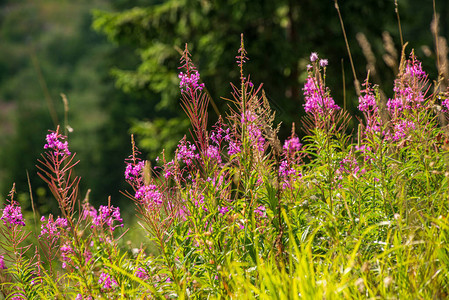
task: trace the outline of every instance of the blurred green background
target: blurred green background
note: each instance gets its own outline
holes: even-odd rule
[[[227,102],[220,97],[230,97],[230,82],[236,82],[239,76],[235,61],[241,33],[245,35],[245,43],[250,60],[245,67],[254,83],[264,83],[264,89],[282,125],[281,137],[289,135],[292,121],[298,123],[303,112],[302,86],[310,52],[315,51],[329,60],[327,82],[337,103],[346,106],[353,116],[357,116],[353,77],[334,0],[146,0],[127,1],[123,0],[0,0],[0,196],[4,200],[14,181],[22,203],[29,206],[28,171],[34,199],[41,214],[57,210],[44,184],[36,175],[36,161],[42,151],[47,130],[65,122],[61,92],[66,95],[69,103],[68,122],[73,131],[68,132],[70,147],[81,161],[75,172],[82,177],[81,196],[91,189],[90,200],[94,205],[105,204],[110,194],[113,203],[132,215],[133,207],[120,192],[127,188],[123,179],[124,160],[130,153],[130,134],[135,132],[137,142],[145,157],[153,161],[165,147],[169,154],[187,131],[189,125],[179,105],[178,70],[180,53],[186,42],[203,80],[220,114],[226,115]],[[390,34],[395,51],[400,52],[401,45],[394,0],[341,0],[339,3],[354,61],[358,79],[363,82],[369,67],[375,83],[379,83],[387,96],[391,96],[394,76],[394,53],[385,46],[385,31]],[[404,0],[398,1],[404,40],[409,42],[408,53],[413,47],[432,79],[436,79],[437,69],[433,34],[430,27],[433,17],[433,1]],[[438,35],[448,37],[449,1],[436,0],[436,10],[440,17]],[[218,114],[210,108],[210,120],[215,121]],[[374,58],[367,59],[369,47]]]

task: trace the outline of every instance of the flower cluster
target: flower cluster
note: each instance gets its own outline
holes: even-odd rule
[[[183,139],[182,139],[178,145],[177,159],[183,162],[187,165],[190,166],[193,162],[194,160],[198,158],[198,155],[199,154],[195,153],[196,149],[196,146],[188,141],[187,142],[185,138]]]
[[[201,91],[204,87],[204,83],[198,83],[200,79],[200,75],[198,71],[197,70],[193,70],[190,74],[186,74],[182,72],[179,73],[178,77],[181,80],[179,85],[183,94],[184,91],[187,92],[199,90]]]
[[[218,163],[221,163],[222,161],[220,151],[218,147],[217,146],[209,145],[206,151],[206,155],[209,159],[214,160]]]
[[[387,103],[387,107],[391,117],[391,126],[390,131],[385,133],[387,140],[399,141],[409,135],[410,131],[416,128],[416,116],[419,112],[426,104],[426,87],[428,82],[427,75],[422,69],[422,65],[416,58],[413,51],[397,78],[394,83],[394,98],[389,99]]]
[[[257,120],[257,116],[254,112],[250,111],[246,111],[245,114],[242,114],[241,119],[242,124],[246,124],[247,132],[248,130],[249,142],[258,150],[256,151],[262,152],[264,151],[265,143],[265,139],[262,133],[262,130],[260,124],[258,124]],[[230,149],[228,150],[231,150],[231,146],[230,144]]]
[[[327,60],[321,60],[319,66],[317,64],[318,56],[316,53],[312,53],[310,59],[314,66],[309,66],[308,71],[308,77],[303,89],[306,102],[305,101],[304,107],[305,111],[315,116],[329,114],[336,110],[340,110],[340,106],[336,105],[333,99],[330,95],[329,89],[325,87],[323,80],[323,76],[321,73],[321,67],[327,66]]]
[[[83,206],[82,218],[84,220],[86,220],[89,216],[92,220],[93,219],[96,217],[97,217],[97,211],[90,203],[86,202],[82,204],[84,205]]]
[[[366,88],[361,91],[361,95],[359,97],[359,104],[358,109],[364,113],[367,122],[365,132],[380,132],[380,118],[378,110],[378,106],[376,101],[377,91],[377,86],[373,87],[369,82],[367,78],[363,85]]]
[[[7,269],[6,264],[5,266],[4,255],[1,255],[0,258],[0,270],[2,270]]]
[[[413,51],[407,61],[404,70],[399,75],[394,84],[394,90],[395,94],[394,98],[388,100],[387,107],[393,117],[397,116],[404,110],[416,109],[421,108],[425,100],[425,93],[424,88],[427,83],[427,74],[422,69],[421,63],[416,58]]]
[[[125,171],[125,179],[129,181],[135,181],[140,175],[145,165],[145,161],[141,161],[134,165],[128,162]]]
[[[11,201],[11,203],[6,206],[3,210],[3,212],[2,216],[0,220],[3,220],[4,224],[10,228],[16,225],[20,225],[25,226],[24,218],[23,218],[21,210],[21,207],[17,205],[17,203],[13,201]]]
[[[287,157],[293,157],[295,153],[299,151],[300,150],[302,145],[300,142],[299,138],[294,136],[289,139],[285,140],[283,147],[284,150]]]
[[[266,216],[266,210],[265,206],[261,205],[257,207],[254,211],[255,215],[260,218],[266,218],[267,214]]]
[[[365,88],[365,89],[361,91],[362,95],[360,96],[359,97],[359,102],[358,109],[363,112],[377,112],[378,110],[376,99],[373,88],[372,88],[367,80],[364,84]]]
[[[449,112],[449,90],[447,91],[446,91],[444,99],[441,104],[442,108],[444,112]]]
[[[218,210],[221,215],[224,215],[228,213],[229,211],[229,207],[227,206],[220,206]]]
[[[230,141],[229,144],[228,151],[228,155],[231,156],[237,154],[241,152],[241,144],[237,141]]]
[[[147,272],[144,268],[140,267],[135,271],[136,278],[137,277],[143,280],[150,278],[149,277],[149,276]]]
[[[319,58],[317,53],[316,52],[312,52],[310,56],[310,61],[313,62],[317,61]]]
[[[123,227],[123,224],[119,224],[115,226],[113,226],[113,222],[115,221],[120,223],[124,222],[120,215],[120,209],[119,207],[109,206],[105,206],[101,205],[98,210],[98,214],[95,213],[95,215],[92,220],[92,228],[96,226],[99,227],[105,224],[109,227],[111,231],[114,231],[116,227]]]
[[[156,185],[144,185],[142,186],[136,191],[135,196],[136,199],[142,201],[140,202],[144,205],[148,208],[154,208],[161,205],[163,202],[163,196]]]
[[[74,299],[77,300],[92,300],[92,297],[91,296],[87,296],[85,299],[82,294],[77,294],[76,298]]]
[[[300,175],[300,173],[295,170],[288,161],[284,160],[282,161],[281,162],[279,168],[279,175],[282,177],[286,178],[293,175]]]
[[[315,115],[320,115],[334,111],[341,108],[337,105],[336,105],[327,88],[324,87],[321,81],[318,81],[316,78],[309,75],[303,89],[305,97],[306,103],[304,104],[304,108],[307,113],[311,113]]]
[[[350,155],[341,160],[339,164],[340,166],[338,170],[337,169],[337,174],[350,174],[357,175],[357,174],[360,170],[360,168],[355,158],[351,155]]]
[[[71,153],[68,149],[68,142],[66,141],[64,142],[60,141],[66,139],[66,137],[60,134],[59,134],[57,130],[56,132],[52,132],[46,136],[46,141],[48,142],[44,145],[44,149],[49,149],[53,150],[54,155],[57,156],[71,155]]]
[[[221,122],[223,121],[218,121],[214,126],[214,130],[211,131],[210,136],[210,140],[219,147],[220,147],[223,142],[223,141],[230,142],[231,140],[231,135],[230,128],[223,128],[226,126]]]
[[[294,164],[298,163],[300,159],[298,154],[302,146],[298,137],[293,134],[289,139],[285,140],[283,146],[284,154],[283,152],[284,159],[280,161],[279,170],[279,175],[283,180],[283,187],[286,188],[291,186],[290,183],[297,181],[297,179],[301,178],[302,176],[301,172],[295,169]]]
[[[59,237],[60,235],[60,230],[68,227],[68,223],[66,219],[64,218],[60,218],[59,215],[55,221],[54,222],[53,217],[50,213],[47,222],[45,216],[41,216],[41,222],[44,224],[41,224],[41,232],[39,236],[40,237],[47,236],[48,239],[52,239],[54,237]]]
[[[112,288],[114,286],[118,286],[118,285],[114,278],[111,277],[108,273],[102,272],[98,281],[98,283],[102,288],[103,289],[107,290]]]
[[[174,161],[169,161],[171,162],[166,162],[164,165],[164,177],[167,179],[172,176],[176,173],[176,166]]]
[[[386,135],[387,139],[391,139],[393,141],[399,141],[407,137],[410,131],[411,130],[416,129],[415,123],[413,121],[407,120],[397,120],[394,125],[393,127],[392,134],[391,133],[387,133]]]
[[[302,177],[302,176],[301,172],[297,170],[292,166],[292,162],[291,162],[287,160],[283,160],[280,164],[279,169],[279,175],[283,180],[282,185],[284,189],[290,187],[292,182],[296,182],[298,179]]]
[[[62,264],[62,268],[66,269],[67,267],[67,262],[71,262],[71,256],[74,252],[72,247],[69,242],[66,242],[65,244],[60,247],[61,256]]]

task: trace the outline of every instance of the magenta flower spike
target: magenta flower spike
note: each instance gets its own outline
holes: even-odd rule
[[[43,215],[41,218],[41,232],[39,236],[39,238],[46,236],[48,239],[57,238],[60,236],[61,230],[68,227],[68,224],[67,219],[58,217],[54,222],[53,217],[50,213],[47,221]]]
[[[394,98],[388,100],[387,107],[393,117],[399,116],[403,110],[417,109],[423,106],[425,99],[425,87],[427,84],[427,74],[423,71],[421,62],[417,60],[413,51],[406,63],[405,67],[399,75],[394,84],[394,90],[395,94]]]
[[[66,137],[58,133],[58,129],[56,132],[52,132],[47,135],[46,138],[47,143],[44,145],[44,149],[51,149],[54,151],[54,155],[57,156],[71,155],[71,153],[68,149],[68,143],[67,141],[63,142],[60,140],[64,140],[67,138]]]
[[[25,226],[24,218],[23,218],[21,210],[21,207],[19,206],[15,203],[7,205],[4,209],[2,216],[0,219],[3,220],[5,225],[11,228],[12,226],[19,225]]]
[[[108,273],[102,272],[98,281],[98,283],[102,288],[106,290],[110,289],[114,286],[116,286],[118,285],[114,278],[111,277]]]
[[[2,270],[7,269],[7,268],[5,264],[4,257],[2,254],[0,257],[0,269]]]
[[[334,99],[330,95],[329,89],[325,86],[324,81],[325,74],[321,74],[321,67],[325,68],[329,62],[325,59],[321,59],[318,64],[318,54],[314,52],[309,56],[313,66],[308,67],[308,76],[303,89],[305,100],[304,108],[306,112],[312,115],[317,120],[320,116],[325,117],[334,113],[335,111],[341,108],[335,104]]]

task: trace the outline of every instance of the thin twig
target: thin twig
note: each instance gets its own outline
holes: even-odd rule
[[[440,64],[439,59],[440,58],[439,53],[439,46],[438,27],[438,17],[436,13],[436,7],[435,0],[433,0],[433,10],[434,18],[433,27],[434,27],[432,31],[433,31],[434,36],[435,40],[435,48],[437,63],[438,68],[440,68]],[[440,79],[441,73],[439,69],[438,72],[438,79]]]
[[[345,42],[349,57],[352,70],[354,78],[354,85],[356,90],[357,96],[360,96],[360,90],[361,90],[359,81],[358,81],[353,61],[352,56],[345,29],[343,20],[340,11],[338,3],[338,0],[334,0],[335,6],[336,9],[338,14],[342,30]]]
[[[395,0],[395,12],[397,16],[398,23],[398,27],[401,43],[401,47],[404,47],[403,37],[400,18],[398,7],[398,3],[397,0]]]

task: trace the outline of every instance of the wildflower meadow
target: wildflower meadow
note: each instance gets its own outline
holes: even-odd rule
[[[60,127],[48,132],[38,164],[39,175],[47,184],[59,206],[59,215],[39,215],[34,211],[34,218],[25,218],[12,188],[0,219],[0,294],[6,299],[262,299],[443,299],[449,297],[449,181],[449,133],[447,127],[449,95],[441,80],[429,78],[414,51],[404,47],[391,99],[383,97],[379,86],[372,84],[368,73],[360,91],[358,109],[363,117],[358,120],[345,110],[326,85],[326,69],[335,67],[315,52],[311,53],[303,93],[305,116],[300,124],[291,124],[291,136],[284,140],[278,138],[279,127],[261,85],[252,82],[250,75],[244,72],[249,57],[242,37],[236,58],[241,80],[232,86],[228,112],[209,127],[208,112],[209,96],[186,46],[181,59],[179,76],[180,102],[191,123],[190,131],[180,141],[173,156],[161,153],[154,164],[144,160],[132,138],[129,157],[124,158],[124,179],[130,186],[123,193],[135,207],[138,222],[148,237],[145,243],[132,247],[123,241],[130,227],[123,222],[119,207],[115,207],[107,197],[99,207],[91,206],[88,196],[80,195],[78,187],[81,179],[73,171],[79,163]],[[348,129],[351,121],[358,123],[354,130]]]

